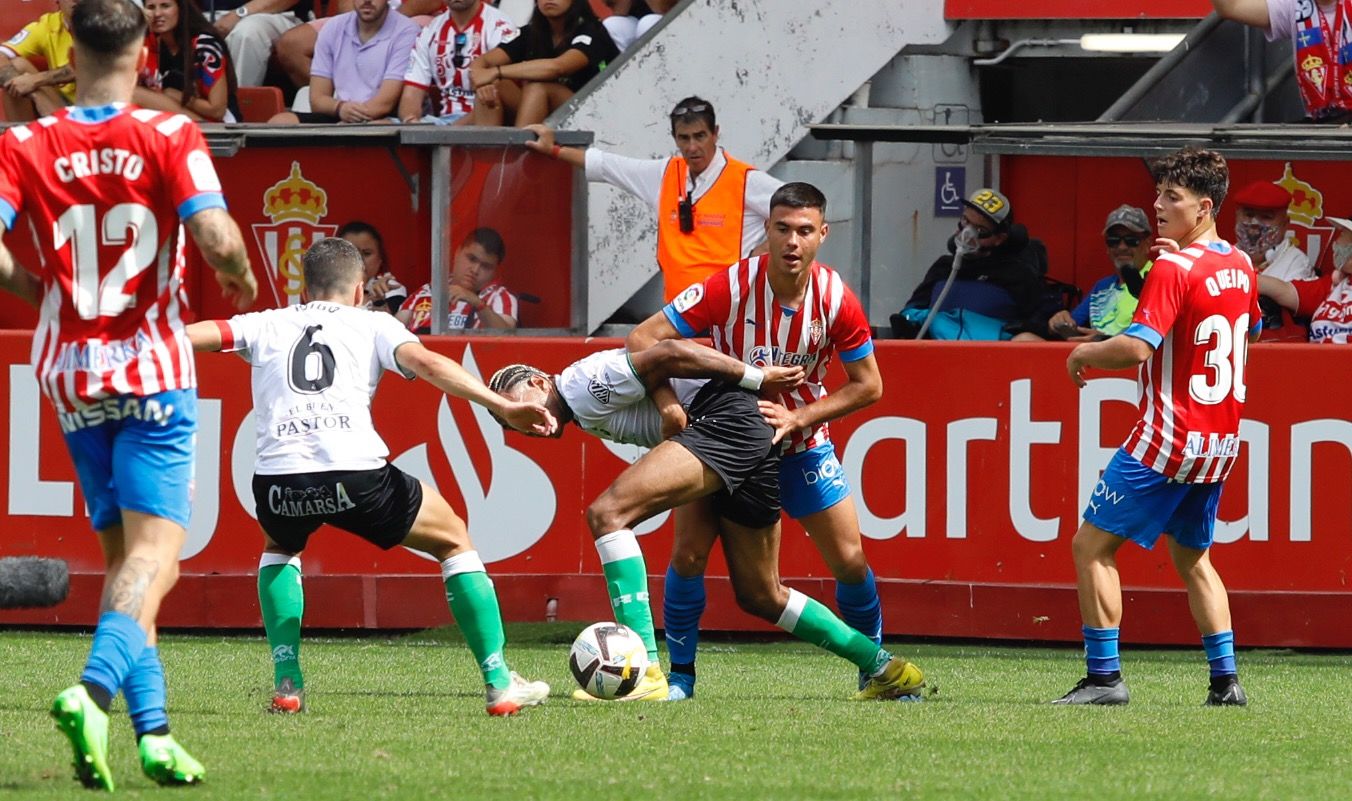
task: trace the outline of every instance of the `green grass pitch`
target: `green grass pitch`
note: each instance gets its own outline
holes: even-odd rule
[[[1330,799],[1352,797],[1352,750],[1348,746],[1350,656],[1267,651],[1241,652],[1239,666],[1252,703],[1248,709],[1203,709],[1207,674],[1200,651],[1123,651],[1133,702],[1126,708],[1054,708],[1043,703],[1067,690],[1083,671],[1077,649],[916,644],[895,649],[917,661],[940,691],[924,703],[852,703],[852,667],[797,642],[708,643],[701,650],[699,696],[684,704],[585,704],[568,700],[567,644],[581,624],[510,627],[509,659],[520,673],[552,682],[555,695],[546,705],[509,720],[487,718],[473,661],[452,630],[395,637],[311,638],[302,645],[311,712],[292,718],[264,713],[272,676],[261,637],[167,635],[163,644],[174,734],[208,766],[208,782],[196,788],[158,789],[138,771],[131,729],[120,701],[114,707],[110,761],[122,796],[131,798],[280,799],[788,799]],[[69,749],[45,713],[52,697],[75,678],[90,644],[87,634],[5,631],[0,637],[0,799],[93,798],[71,778]]]

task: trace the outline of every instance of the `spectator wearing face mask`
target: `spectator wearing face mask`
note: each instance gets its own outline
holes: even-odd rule
[[[1338,232],[1331,249],[1334,268],[1317,277],[1289,280],[1282,280],[1265,273],[1258,276],[1258,289],[1261,297],[1269,299],[1298,318],[1309,318],[1308,342],[1346,344],[1352,334],[1352,281],[1347,280],[1352,276],[1352,219],[1327,217]]]
[[[1290,196],[1287,190],[1271,182],[1255,181],[1241,188],[1233,198],[1236,208],[1236,231],[1234,245],[1249,256],[1257,273],[1286,282],[1315,278],[1312,261],[1288,233]],[[1279,305],[1270,299],[1261,299],[1260,304],[1263,314],[1264,340],[1303,338],[1304,330],[1287,319]]]
[[[1032,331],[1043,337],[1047,319],[1036,320],[1047,264],[1046,248],[1041,241],[1031,237],[1023,225],[1015,223],[1009,199],[997,190],[983,187],[966,198],[955,236],[948,242],[948,253],[937,258],[900,313],[892,316],[893,334],[898,338],[916,338],[932,308],[943,299],[927,333],[927,338],[950,339],[1008,340],[1020,332]],[[958,236],[969,237],[975,249],[963,257],[956,272],[953,270]]]

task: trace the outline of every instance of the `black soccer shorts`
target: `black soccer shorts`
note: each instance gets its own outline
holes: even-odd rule
[[[672,437],[724,480],[724,489],[712,496],[719,515],[750,529],[772,526],[778,520],[781,508],[778,477],[779,447],[772,444],[774,431],[759,412],[757,395],[737,386],[717,381],[710,381],[700,390],[687,408],[688,426]]]
[[[273,542],[294,553],[303,550],[311,534],[321,525],[326,523],[354,534],[387,551],[406,538],[422,505],[423,493],[420,481],[387,464],[383,468],[361,471],[334,471],[300,474],[255,475],[252,483],[258,521]]]

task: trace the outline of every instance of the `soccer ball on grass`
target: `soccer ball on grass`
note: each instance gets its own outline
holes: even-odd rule
[[[645,645],[637,633],[625,626],[612,622],[601,622],[589,626],[578,635],[571,648],[569,664],[573,676],[584,691],[598,699],[610,700],[623,697],[633,691],[643,676],[649,664]]]

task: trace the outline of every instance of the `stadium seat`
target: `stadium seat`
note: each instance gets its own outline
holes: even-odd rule
[[[239,87],[236,91],[236,97],[244,123],[265,123],[275,115],[286,110],[281,90],[275,87],[264,86],[262,87]]]

